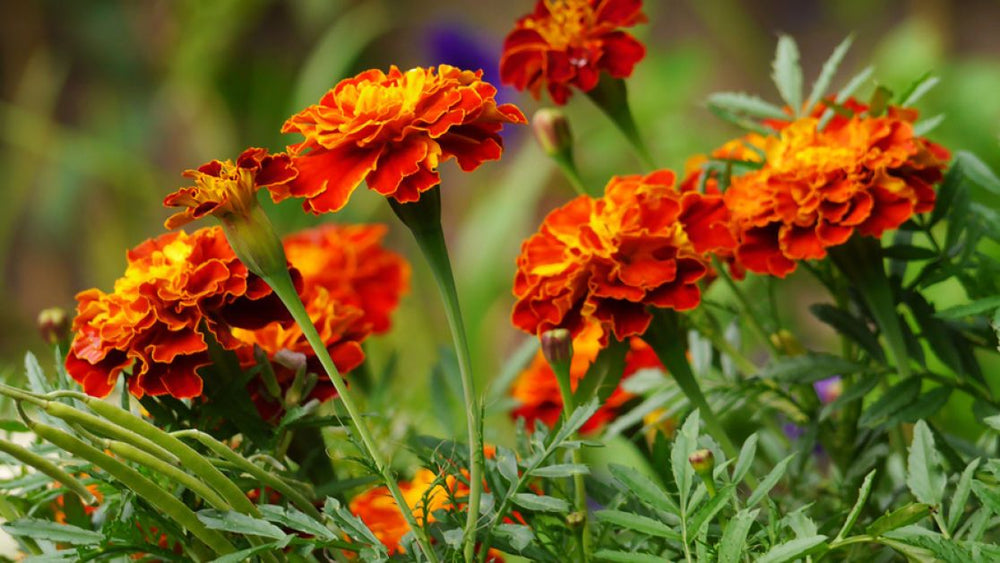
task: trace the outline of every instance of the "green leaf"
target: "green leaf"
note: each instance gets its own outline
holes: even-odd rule
[[[927,425],[922,419],[915,424],[913,439],[909,449],[907,475],[907,486],[918,501],[933,506],[939,506],[942,500],[946,479],[941,468],[940,455],[935,448],[933,435]]]
[[[944,120],[946,116],[945,114],[941,113],[928,118],[922,119],[913,125],[913,132],[914,136],[921,137],[925,136],[939,126]]]
[[[270,521],[275,522],[287,527],[316,537],[324,541],[330,541],[338,539],[337,535],[319,521],[292,507],[284,507],[273,505],[261,505],[257,507],[264,518]]]
[[[883,515],[870,524],[866,529],[866,533],[873,536],[879,536],[885,533],[920,521],[931,515],[931,506],[921,503],[910,503],[894,511]]]
[[[1000,307],[1000,296],[993,296],[976,300],[969,303],[948,308],[937,312],[936,317],[944,319],[960,319],[965,317],[982,315]]]
[[[781,358],[773,362],[760,372],[760,377],[796,383],[810,383],[836,375],[847,375],[863,372],[868,367],[830,354],[810,353],[805,355],[786,357]]]
[[[652,507],[673,514],[680,514],[680,509],[665,491],[648,477],[631,467],[615,464],[609,464],[609,470],[613,477],[635,495],[639,500]]]
[[[617,527],[628,528],[652,536],[666,538],[675,541],[682,541],[683,535],[667,525],[657,520],[647,517],[617,510],[599,510],[594,515],[598,521]]]
[[[570,511],[570,505],[566,500],[549,496],[538,495],[531,493],[518,493],[512,496],[515,503],[523,508],[535,511],[546,512],[556,512],[565,513]]]
[[[374,534],[362,520],[344,508],[338,500],[332,497],[327,497],[324,503],[323,511],[330,516],[337,525],[338,525],[353,538],[364,538],[367,543],[382,554],[388,554],[384,545]]]
[[[933,250],[928,248],[911,245],[894,245],[883,248],[883,256],[886,258],[908,261],[914,261],[929,260],[937,257],[939,255]]]
[[[849,338],[863,348],[873,358],[880,362],[885,362],[885,353],[879,342],[877,337],[869,328],[866,322],[852,315],[848,312],[833,305],[827,304],[815,304],[810,306],[810,310],[816,318],[830,326],[839,333]]]
[[[552,443],[559,444],[563,442],[587,422],[599,408],[600,404],[596,398],[576,408],[554,437]]]
[[[758,438],[756,433],[749,436],[743,444],[733,470],[732,479],[734,483],[739,483],[744,477],[752,466],[756,453]]]
[[[517,524],[499,524],[496,528],[496,534],[505,538],[510,542],[511,546],[520,551],[524,550],[534,539],[534,534],[531,528],[528,526]]]
[[[735,485],[729,485],[719,490],[717,494],[713,497],[694,514],[688,521],[688,536],[691,537],[697,536],[701,531],[703,527],[711,521],[721,509],[725,507],[735,492]]]
[[[700,421],[699,412],[695,410],[688,415],[680,430],[676,434],[673,446],[671,450],[671,466],[680,501],[679,507],[682,514],[687,514],[688,500],[694,476],[694,471],[687,459],[696,448]]]
[[[863,412],[858,423],[862,427],[872,428],[880,425],[888,421],[889,417],[913,402],[919,395],[921,387],[921,381],[915,377],[910,377],[893,386]]]
[[[919,396],[917,400],[888,417],[886,424],[890,426],[901,423],[914,423],[921,419],[925,419],[936,413],[947,404],[953,389],[950,387],[943,386],[937,387]]]
[[[790,461],[797,455],[793,453],[776,464],[775,466],[761,482],[759,486],[755,489],[749,498],[746,503],[746,507],[752,507],[762,500],[778,482],[784,474]]]
[[[901,107],[910,107],[914,104],[938,83],[941,82],[939,78],[928,74],[909,87],[907,92],[901,97],[901,101],[897,105]]]
[[[961,161],[953,160],[952,164],[945,175],[938,188],[936,201],[928,222],[928,228],[932,227],[945,217],[953,202],[959,189],[968,190],[964,183],[965,176],[962,170],[962,165]]]
[[[610,345],[599,353],[593,364],[589,367],[586,374],[579,382],[574,394],[574,402],[579,405],[589,402],[593,397],[600,397],[602,393],[607,392],[609,396],[620,380],[624,369],[625,356],[628,350],[628,345],[612,340]]]
[[[496,458],[498,471],[510,485],[514,486],[518,483],[520,478],[518,470],[518,466],[516,458],[513,452],[506,448],[498,448]]]
[[[974,154],[966,151],[956,151],[954,159],[957,163],[961,163],[963,173],[972,183],[990,192],[995,195],[1000,195],[1000,178],[996,175],[992,169]]]
[[[718,563],[739,563],[745,550],[746,537],[759,512],[759,509],[741,509],[726,525],[718,547]]]
[[[983,422],[996,431],[1000,433],[1000,415],[995,415],[993,416],[987,417],[983,419]]]
[[[756,96],[740,92],[725,92],[708,95],[708,104],[736,114],[743,114],[753,117],[789,120],[790,116],[779,107]]]
[[[198,518],[209,528],[238,534],[260,536],[278,540],[283,539],[288,535],[278,527],[262,519],[233,511],[204,510],[197,513]]]
[[[23,518],[1,525],[2,529],[12,536],[27,537],[61,543],[66,543],[74,545],[98,545],[103,537],[100,533],[68,524],[62,524],[49,520],[30,518]]]
[[[557,465],[543,466],[531,471],[531,475],[538,477],[549,478],[555,478],[570,477],[574,475],[585,475],[590,473],[589,467],[581,464],[555,464]]]
[[[995,487],[989,486],[978,480],[973,480],[971,487],[973,491],[983,504],[995,514],[1000,514],[1000,494]]]
[[[221,556],[213,561],[215,563],[240,563],[253,560],[253,556],[259,554],[266,552],[279,552],[285,548],[295,536],[287,536],[280,540],[259,545]]]
[[[862,484],[859,490],[858,497],[847,517],[837,536],[837,540],[843,539],[851,530],[861,513],[868,499],[871,492],[873,480],[876,473],[874,469],[866,475]]]
[[[965,507],[971,490],[972,479],[980,462],[980,458],[975,458],[965,468],[957,484],[948,509],[947,525],[949,533],[954,533],[958,526],[960,520],[965,511]]]
[[[799,116],[802,111],[802,96],[803,82],[802,71],[799,61],[799,51],[794,39],[787,35],[781,35],[779,39],[774,60],[772,66],[772,78],[782,98],[791,109],[794,115]]]
[[[813,85],[805,106],[807,112],[811,111],[813,107],[823,96],[826,92],[840,64],[853,42],[853,36],[849,35],[836,47],[830,56],[824,63],[820,73]]]
[[[35,393],[40,394],[45,394],[52,391],[51,387],[35,355],[28,351],[25,356],[25,368],[30,390]]]
[[[777,545],[764,554],[761,558],[757,559],[757,563],[781,563],[802,558],[806,555],[825,547],[827,536],[823,535],[817,535],[811,537],[799,538]]]
[[[709,105],[708,108],[711,113],[720,119],[737,127],[742,129],[764,135],[773,135],[774,131],[749,118],[746,118],[717,106]],[[707,172],[703,177],[707,178]]]
[[[597,561],[606,561],[618,563],[663,563],[664,557],[640,553],[606,549],[602,549],[593,554]]]

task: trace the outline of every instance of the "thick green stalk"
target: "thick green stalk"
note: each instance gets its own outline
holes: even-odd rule
[[[654,318],[644,337],[650,344],[670,375],[681,389],[694,407],[698,408],[709,432],[721,447],[728,459],[735,459],[738,452],[705,397],[692,371],[686,355],[687,349],[687,337],[680,325],[680,318],[675,311],[667,309],[652,309]]]
[[[391,199],[390,204],[395,212],[411,231],[431,269],[440,291],[448,324],[452,335],[461,378],[467,418],[467,427],[470,451],[469,492],[463,552],[466,561],[473,561],[475,557],[475,542],[480,510],[480,502],[483,484],[483,467],[485,463],[483,451],[481,413],[472,375],[470,352],[451,264],[440,220],[440,187],[424,193],[420,201],[410,204],[400,204]]]
[[[602,73],[600,81],[596,87],[587,93],[588,97],[607,115],[627,139],[644,166],[651,170],[656,168],[654,161],[646,145],[642,139],[628,103],[626,86],[624,80],[611,77],[607,73]]]
[[[418,524],[395,479],[377,447],[373,438],[363,420],[323,341],[300,299],[286,268],[277,273],[262,276],[286,306],[325,370],[351,420],[355,432],[373,463],[428,560],[435,562],[439,561],[422,527]]]
[[[41,423],[32,422],[28,425],[41,438],[72,454],[101,468],[150,504],[188,530],[218,554],[228,554],[237,550],[220,532],[208,528],[200,521],[195,513],[171,494],[130,467],[73,436],[54,427]]]
[[[567,150],[551,156],[578,195],[582,195],[595,197],[601,195],[592,193],[587,188],[580,175],[571,151]]]
[[[207,503],[217,510],[224,511],[232,510],[231,506],[220,496],[203,482],[197,479],[173,465],[130,444],[115,440],[106,440],[104,444],[105,448],[122,458],[153,470],[182,485],[204,499]]]
[[[576,538],[582,561],[587,562],[591,560],[591,541],[587,502],[587,496],[584,477],[581,473],[573,474],[575,508],[578,515],[582,518],[577,531]],[[562,416],[564,423],[568,421],[570,414],[576,409],[571,381],[570,362],[553,362],[548,362],[556,377],[563,403]],[[571,453],[573,464],[582,464],[582,457],[579,448],[574,448]]]
[[[91,505],[97,502],[94,496],[78,479],[62,469],[50,460],[16,444],[0,439],[0,451],[9,455],[29,466],[33,467],[57,481],[80,497],[85,504]]]

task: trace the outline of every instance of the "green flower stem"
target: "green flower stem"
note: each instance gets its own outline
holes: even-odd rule
[[[62,469],[50,460],[14,443],[4,440],[0,440],[0,451],[7,454],[47,475],[73,492],[87,505],[96,504],[97,500],[81,481]]]
[[[607,115],[626,138],[645,167],[653,171],[656,167],[647,147],[642,139],[628,103],[626,86],[624,80],[611,77],[611,76],[603,72],[597,86],[587,93],[588,97]]]
[[[587,502],[587,496],[584,478],[583,474],[574,474],[572,478],[574,487],[574,497],[576,511],[583,519],[579,526],[576,536],[579,551],[583,562],[591,561],[591,541]],[[568,421],[570,415],[576,407],[571,383],[570,362],[549,362],[558,383],[563,403],[562,416],[564,423]],[[582,458],[579,447],[571,451],[572,460],[574,464],[582,464]]]
[[[236,552],[235,548],[220,532],[208,528],[200,521],[195,513],[171,494],[130,467],[73,436],[54,427],[39,422],[30,422],[29,427],[41,438],[72,454],[85,460],[101,468],[146,501],[182,526],[220,555]]]
[[[373,438],[363,420],[323,341],[300,299],[287,269],[261,276],[282,301],[303,333],[326,372],[351,420],[355,432],[363,445],[365,452],[373,463],[407,523],[414,534],[425,556],[432,562],[439,561],[422,527],[418,524],[389,467],[376,446]]]
[[[217,510],[225,511],[233,510],[231,506],[220,496],[203,482],[158,457],[124,442],[113,440],[105,440],[103,445],[108,450],[124,459],[151,469],[182,485],[204,499],[207,503]]]
[[[440,186],[424,193],[418,202],[403,204],[389,200],[394,211],[411,231],[435,278],[443,301],[446,317],[452,336],[461,378],[466,409],[470,455],[469,493],[463,553],[466,561],[473,561],[475,557],[476,532],[478,525],[483,478],[484,456],[483,452],[481,412],[472,375],[470,353],[455,282],[440,219]]]
[[[742,310],[744,314],[742,316],[747,322],[750,327],[766,345],[774,355],[779,355],[783,354],[772,340],[769,333],[765,330],[758,320],[755,312],[749,300],[745,294],[732,278],[729,273],[719,259],[713,256],[713,265],[718,275],[726,284],[731,290],[739,302]]]
[[[174,436],[180,438],[192,438],[198,441],[223,459],[231,463],[238,469],[249,474],[265,485],[270,487],[286,497],[305,513],[319,521],[323,522],[323,516],[315,507],[310,500],[299,491],[280,478],[254,464],[227,446],[204,432],[192,429],[173,432]]]
[[[600,195],[591,192],[583,181],[580,175],[571,151],[572,150],[568,148],[552,155],[551,157],[558,166],[577,194],[586,196],[597,197]]]
[[[736,459],[738,452],[705,397],[692,371],[686,356],[687,337],[681,326],[679,316],[674,310],[652,308],[653,321],[644,336],[672,377],[694,407],[698,409],[710,434],[720,445],[727,458]]]
[[[896,311],[896,305],[891,285],[884,268],[881,247],[878,239],[856,235],[846,243],[830,249],[829,254],[833,262],[844,275],[848,281],[861,295],[886,339],[890,353],[900,375],[905,378],[911,376],[910,361],[903,334],[900,318]]]

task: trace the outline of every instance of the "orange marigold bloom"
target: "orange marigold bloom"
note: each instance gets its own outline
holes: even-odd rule
[[[935,200],[934,184],[940,181],[949,156],[946,150],[914,134],[912,124],[916,118],[916,111],[891,108],[885,116],[873,117],[861,114],[833,119],[823,130],[819,130],[817,117],[801,118],[781,127],[777,136],[768,138],[764,146],[766,165],[762,168],[734,178],[724,197],[740,239],[736,254],[740,263],[751,271],[783,277],[794,270],[798,260],[825,258],[828,247],[840,245],[856,233],[879,238],[884,231],[898,227],[914,214],[931,211]]]
[[[625,78],[631,75],[635,65],[645,56],[645,47],[633,37],[620,29],[648,21],[641,11],[641,0],[537,0],[534,12],[521,18],[505,39],[500,65],[501,81],[520,90],[527,90],[538,100],[543,85],[557,105],[565,105],[571,93],[570,86],[574,86],[585,92],[596,88],[602,71],[616,78]]]
[[[652,318],[646,306],[687,310],[696,307],[700,301],[698,281],[708,273],[710,266],[709,252],[733,247],[734,243],[728,224],[728,213],[719,195],[679,191],[674,185],[674,174],[666,169],[644,176],[634,175],[613,178],[606,188],[604,197],[597,199],[581,196],[548,214],[538,232],[522,244],[514,286],[516,300],[512,322],[522,330],[539,335],[552,328],[567,328],[576,336],[588,322],[599,322],[604,330],[600,340],[604,346],[611,331],[619,341],[645,331]]]
[[[111,392],[119,375],[129,367],[128,384],[130,392],[136,396],[169,394],[178,398],[189,398],[202,394],[202,380],[196,372],[198,368],[210,364],[205,330],[227,350],[242,345],[230,334],[230,327],[257,328],[273,320],[290,320],[281,303],[264,281],[249,272],[229,247],[221,228],[205,228],[188,235],[182,231],[165,234],[145,242],[128,252],[126,273],[116,281],[112,294],[93,289],[78,293],[77,315],[73,323],[74,338],[66,361],[67,372],[91,395],[105,397]]]
[[[182,188],[166,197],[163,204],[169,207],[183,207],[184,209],[168,218],[165,224],[166,228],[173,229],[208,215],[216,215],[223,219],[228,215],[248,216],[252,208],[257,205],[256,192],[262,187],[274,189],[291,181],[298,174],[291,164],[290,156],[282,153],[270,155],[263,148],[248,148],[234,162],[213,160],[194,170],[185,171],[184,176],[194,180],[195,186]]]
[[[500,159],[504,142],[499,133],[504,123],[526,123],[523,114],[513,105],[496,106],[495,87],[481,80],[482,72],[464,71],[448,65],[441,65],[436,68],[416,68],[403,72],[394,66],[386,73],[379,70],[370,70],[339,83],[316,104],[289,118],[281,131],[302,133],[306,140],[289,147],[300,175],[290,183],[270,186],[272,196],[277,200],[293,197],[305,197],[304,208],[316,214],[340,210],[359,184],[366,179],[370,188],[401,203],[418,201],[420,194],[439,184],[438,164],[454,157],[463,171],[473,170],[485,161]]]
[[[518,377],[512,386],[511,395],[521,404],[510,413],[513,419],[524,418],[529,428],[533,428],[537,420],[552,428],[563,412],[562,398],[556,377],[540,351],[528,367]],[[598,324],[590,324],[575,338],[573,344],[574,352],[570,369],[571,386],[574,391],[602,348],[600,341],[602,330]],[[664,369],[655,353],[647,344],[635,336],[629,340],[630,348],[626,356],[622,381],[642,369],[655,368]],[[619,409],[634,396],[619,385],[599,409],[581,428],[582,433],[596,432],[616,417]]]

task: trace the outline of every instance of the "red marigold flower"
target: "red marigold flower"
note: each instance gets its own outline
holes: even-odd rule
[[[625,78],[631,75],[635,65],[645,56],[645,47],[633,37],[620,29],[648,21],[641,11],[641,0],[537,0],[534,12],[519,19],[505,40],[500,63],[501,81],[520,90],[527,90],[538,100],[543,85],[557,105],[565,105],[571,93],[570,86],[574,86],[585,92],[596,88],[602,71],[616,78]]]
[[[448,65],[441,65],[436,68],[417,68],[404,72],[393,66],[387,74],[379,70],[370,70],[339,83],[314,105],[289,118],[281,131],[302,133],[306,140],[289,147],[300,175],[290,183],[270,186],[272,196],[277,200],[293,197],[305,198],[304,208],[316,214],[340,210],[359,184],[366,179],[370,188],[401,203],[418,201],[420,194],[439,184],[438,164],[454,157],[463,171],[473,170],[485,161],[500,159],[503,146],[500,131],[504,123],[526,123],[524,116],[514,105],[496,105],[496,88],[481,80],[482,72],[464,71]]]
[[[180,399],[201,395],[203,383],[196,370],[210,363],[205,330],[227,350],[242,345],[230,334],[230,327],[257,328],[273,320],[290,320],[280,302],[263,280],[253,274],[238,260],[226,241],[221,228],[205,228],[188,235],[182,231],[168,233],[147,241],[128,252],[126,274],[117,280],[112,294],[93,289],[78,293],[77,315],[73,323],[74,338],[66,361],[67,372],[92,396],[105,397],[111,392],[119,375],[132,365],[128,380],[129,391],[136,396],[169,394]]]
[[[597,199],[581,196],[548,214],[538,232],[522,244],[514,286],[516,300],[512,322],[523,330],[537,335],[554,328],[567,328],[576,336],[588,322],[599,322],[604,330],[600,341],[605,345],[610,331],[619,341],[644,332],[652,319],[647,306],[685,310],[695,308],[701,300],[698,281],[708,273],[710,266],[708,252],[734,247],[734,240],[729,230],[728,213],[720,196],[695,192],[682,193],[674,185],[674,174],[666,169],[644,176],[634,175],[613,178],[606,188],[604,197]]]
[[[298,172],[291,166],[291,158],[283,153],[270,155],[263,148],[248,148],[234,162],[213,160],[194,170],[185,171],[184,176],[194,180],[195,186],[182,188],[166,197],[163,204],[169,207],[183,207],[184,209],[168,218],[165,224],[166,228],[173,229],[208,215],[216,215],[223,219],[228,215],[248,216],[252,208],[257,205],[256,192],[262,187],[274,189],[292,180]]]
[[[946,150],[914,134],[912,124],[916,117],[916,111],[890,108],[886,116],[874,117],[861,114],[833,119],[823,130],[819,130],[817,117],[801,118],[783,126],[777,136],[768,138],[764,146],[767,164],[759,170],[735,177],[724,196],[738,234],[737,258],[748,270],[783,277],[794,270],[799,260],[825,258],[827,248],[843,244],[855,233],[879,238],[886,230],[897,228],[914,214],[931,211],[935,200],[934,184],[940,181],[949,156]]]
[[[563,403],[557,379],[540,351],[528,367],[518,377],[513,384],[511,395],[521,404],[510,412],[513,419],[524,418],[529,428],[533,428],[537,420],[552,428],[563,412]],[[603,331],[598,324],[590,324],[573,341],[574,352],[570,369],[571,386],[574,391],[601,350],[600,339]],[[618,409],[634,396],[619,385],[599,409],[581,428],[582,433],[596,432],[617,416]],[[629,340],[630,349],[626,356],[623,381],[641,369],[654,368],[664,369],[653,350],[639,338],[634,337]]]

